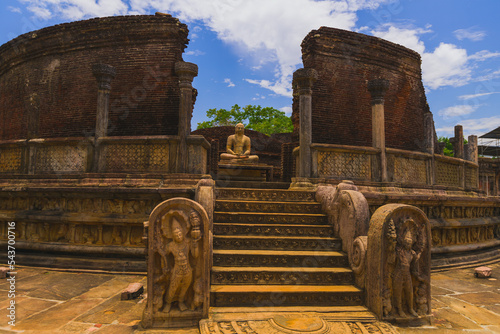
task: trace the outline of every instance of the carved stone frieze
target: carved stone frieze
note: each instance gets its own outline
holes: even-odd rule
[[[239,212],[243,211],[248,212],[269,212],[298,213],[321,214],[321,208],[319,203],[305,203],[283,202],[260,202],[254,201],[242,202],[219,200],[217,200],[215,209],[216,211],[235,212]]]
[[[456,227],[448,227],[446,228],[432,227],[432,247],[473,244],[498,239],[500,236],[500,224],[495,224],[493,225],[488,225]]]
[[[315,192],[285,190],[281,190],[245,189],[241,189],[219,188],[217,191],[217,198],[220,199],[245,200],[264,201],[297,201],[304,202],[308,201],[313,202],[315,199]]]
[[[31,222],[19,221],[16,225],[16,241],[23,241],[45,243],[57,243],[75,245],[123,246],[132,247],[145,247],[142,238],[142,228],[140,224],[105,224],[101,223],[51,222]],[[0,234],[0,240],[7,240],[6,231]],[[1,222],[2,226],[6,226],[7,222]]]
[[[267,255],[241,254],[226,254],[214,251],[213,264],[219,266],[269,266],[284,267],[288,266],[295,267],[304,267],[321,266],[326,267],[347,266],[348,262],[347,257],[342,255],[339,252],[338,256],[333,256],[323,255],[319,253],[315,255],[301,254],[297,255],[293,254],[280,254],[276,253]]]
[[[169,328],[174,327],[192,326],[208,316],[209,299],[210,243],[210,221],[204,208],[198,203],[189,199],[181,198],[174,198],[163,202],[156,207],[151,214],[147,224],[148,232],[148,298],[141,325],[146,328],[155,327]]]
[[[430,303],[431,230],[429,221],[423,212],[415,207],[403,204],[388,204],[379,208],[371,218],[368,236],[367,265],[367,275],[370,279],[366,280],[367,303],[370,309],[380,318],[404,323],[410,321],[419,321],[428,322],[431,308]]]
[[[253,238],[249,237],[245,238],[231,238],[214,236],[213,247],[217,249],[283,249],[306,250],[340,250],[342,245],[341,239],[327,238],[315,238],[317,239],[310,238],[306,239],[300,238],[268,238],[264,237],[260,238]]]
[[[333,229],[329,226],[319,226],[297,225],[299,226],[276,224],[256,224],[252,225],[248,224],[224,224],[218,223],[214,225],[214,234],[219,235],[249,235],[272,236],[297,236],[320,237],[328,237],[333,235]]]
[[[453,219],[468,218],[466,219],[482,218],[500,216],[500,207],[496,206],[475,206],[437,205],[418,205],[417,207],[425,213],[429,219],[437,219],[441,218],[446,219]],[[372,215],[381,206],[377,205],[370,205],[370,214]]]
[[[348,270],[335,272],[330,272],[326,270],[322,272],[311,272],[304,268],[304,270],[298,271],[293,271],[285,269],[281,272],[271,271],[248,271],[228,272],[224,271],[216,272],[212,272],[212,283],[219,284],[255,284],[278,285],[302,284],[315,285],[326,285],[345,284],[345,283],[353,280],[353,272]]]
[[[234,213],[214,212],[214,221],[222,223],[239,223],[243,224],[247,223],[264,224],[293,224],[308,225],[327,224],[327,216],[322,214],[306,215],[308,214],[260,214],[239,212],[236,214]]]
[[[55,197],[41,196],[25,196],[0,198],[0,210],[13,210],[17,211],[24,210],[51,211],[55,210],[63,212],[88,213],[106,213],[129,214],[141,214],[148,215],[157,203],[155,200],[115,199],[108,199],[92,197],[93,198],[84,198],[80,197],[76,198]]]
[[[233,306],[236,302],[242,306],[299,306],[313,306],[324,305],[333,306],[340,305],[345,306],[362,305],[363,301],[363,296],[361,291],[357,292],[342,292],[330,293],[322,292],[318,293],[304,292],[299,292],[291,294],[282,294],[273,298],[268,295],[274,293],[257,293],[253,292],[237,293],[214,293],[211,297],[211,303],[218,307],[226,307]],[[272,305],[268,305],[271,300]]]

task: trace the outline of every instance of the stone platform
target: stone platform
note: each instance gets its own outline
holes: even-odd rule
[[[273,182],[273,165],[250,163],[219,163],[218,167],[219,169],[218,175],[218,179],[223,179],[241,181],[266,181]]]
[[[0,279],[0,334],[14,333],[35,334],[86,334],[90,333],[103,334],[139,334],[144,333],[167,334],[200,334],[200,328],[189,328],[174,330],[156,330],[140,331],[138,327],[145,304],[145,298],[124,301],[120,300],[121,291],[134,282],[146,283],[146,275],[57,271],[38,268],[23,267],[18,269],[16,280],[16,327],[7,325],[8,283],[5,279]],[[201,324],[216,323],[218,330],[213,333],[231,333],[231,327],[243,328],[247,322],[251,328],[263,327],[276,329],[276,326],[295,329],[307,328],[314,329],[326,323],[332,331],[329,333],[393,333],[397,331],[402,334],[425,333],[429,334],[464,333],[500,333],[500,262],[487,265],[493,269],[492,279],[474,279],[474,269],[470,268],[441,271],[432,274],[432,310],[434,317],[433,325],[416,328],[390,328],[383,324],[373,322],[373,318],[367,318],[366,313],[358,311],[353,306],[350,314],[334,312],[325,315],[322,308],[316,308],[315,312],[306,312],[308,309],[290,309],[288,313],[276,308],[274,313],[255,312],[251,315],[245,312],[245,308],[236,308],[230,313],[219,313],[217,307],[211,310],[211,319]],[[254,330],[246,333],[274,333]]]

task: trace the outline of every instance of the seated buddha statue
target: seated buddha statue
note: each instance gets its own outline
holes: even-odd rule
[[[238,123],[235,128],[235,134],[229,136],[227,140],[226,153],[222,153],[220,156],[221,160],[221,163],[256,163],[259,158],[257,155],[250,155],[251,149],[251,142],[249,137],[244,134],[244,126],[242,123]]]

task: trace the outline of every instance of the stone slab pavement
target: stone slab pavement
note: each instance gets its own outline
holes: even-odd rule
[[[120,300],[121,292],[131,283],[142,283],[146,288],[146,276],[138,274],[119,274],[63,271],[30,267],[18,268],[15,284],[15,326],[8,325],[9,306],[12,298],[9,298],[10,283],[5,279],[0,279],[0,333],[48,334],[77,333],[117,334],[144,333],[198,334],[199,330],[195,328],[172,330],[156,330],[140,331],[138,327],[145,304],[145,299],[141,297],[133,300]],[[445,333],[500,333],[500,262],[488,265],[494,270],[491,279],[475,279],[473,268],[455,269],[433,273],[431,278],[432,290],[432,309],[434,320],[432,325],[415,328],[396,328],[401,334],[420,333],[438,334]]]

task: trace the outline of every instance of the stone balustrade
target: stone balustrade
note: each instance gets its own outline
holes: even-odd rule
[[[386,148],[387,170],[387,182],[415,186],[442,186],[472,190],[478,190],[478,173],[479,167],[476,163],[462,159],[435,154],[402,150],[390,148]],[[381,149],[369,147],[313,143],[311,147],[312,153],[312,178],[320,179],[335,179],[339,180],[346,179],[358,181],[380,182],[382,175],[380,168]],[[298,160],[298,147],[294,151],[294,156]]]
[[[179,136],[142,136],[140,137],[103,137],[96,139],[89,137],[60,138],[0,141],[0,174],[30,174],[34,175],[49,174],[76,174],[93,172],[104,173],[174,173],[178,172]],[[202,136],[187,136],[187,149],[189,153],[187,173],[202,174],[206,173],[207,167],[207,156],[210,146]]]

